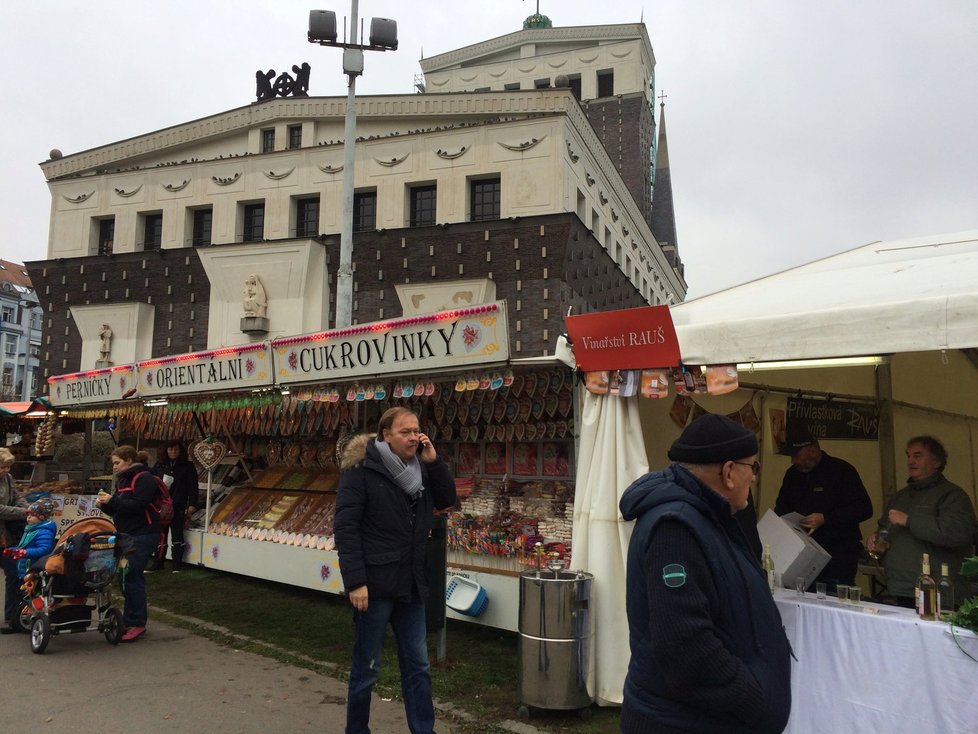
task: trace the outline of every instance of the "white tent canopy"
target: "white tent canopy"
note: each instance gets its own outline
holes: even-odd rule
[[[874,243],[681,304],[671,309],[685,364],[745,363],[789,359],[808,359],[978,347],[978,230],[950,234]]]

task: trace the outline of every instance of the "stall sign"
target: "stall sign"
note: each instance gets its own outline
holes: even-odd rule
[[[167,396],[218,390],[253,389],[272,386],[272,378],[270,350],[268,341],[260,343],[148,360],[137,363],[138,389],[140,397]]]
[[[804,424],[816,440],[879,440],[879,410],[875,405],[834,399],[828,400],[789,397],[787,401],[786,414],[786,424],[789,434],[795,424]]]
[[[584,371],[640,369],[659,367],[672,367],[680,365],[680,349],[668,306],[648,306],[637,308],[568,316],[565,321],[568,334],[572,342],[576,365]]]
[[[136,382],[133,365],[121,365],[113,367],[55,376],[48,378],[50,403],[54,407],[61,407],[109,403],[134,395]]]
[[[276,382],[282,384],[299,382],[349,380],[364,376],[437,370],[457,370],[505,362],[509,356],[509,340],[505,300],[437,313],[395,319],[273,341]]]

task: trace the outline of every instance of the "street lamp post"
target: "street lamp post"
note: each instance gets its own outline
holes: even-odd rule
[[[349,327],[352,321],[353,282],[352,273],[354,194],[354,179],[356,128],[355,86],[357,77],[363,73],[364,64],[363,50],[397,50],[396,21],[384,18],[371,18],[369,45],[358,44],[358,0],[351,0],[349,42],[337,42],[336,14],[332,11],[322,10],[311,10],[309,18],[308,42],[343,48],[343,71],[348,77],[348,87],[344,135],[343,195],[339,266],[337,270],[335,328]]]

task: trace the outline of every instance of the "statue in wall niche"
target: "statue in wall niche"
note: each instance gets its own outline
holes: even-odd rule
[[[246,318],[262,318],[266,317],[267,307],[267,301],[265,291],[258,277],[254,274],[250,274],[245,281],[243,291],[243,304],[244,314]]]
[[[109,360],[111,349],[111,345],[113,334],[109,324],[102,324],[98,334],[100,340],[99,351],[100,354],[99,361],[104,362],[110,361]]]

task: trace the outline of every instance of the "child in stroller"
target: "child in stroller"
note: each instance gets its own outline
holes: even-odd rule
[[[50,554],[55,545],[57,526],[50,518],[57,506],[53,500],[45,498],[34,502],[26,509],[26,527],[18,546],[2,550],[4,557],[14,559],[17,563],[17,575],[22,584],[32,561]],[[2,633],[26,631],[17,618],[11,620],[11,627],[3,628]]]
[[[118,569],[124,566],[125,543],[118,538],[113,523],[104,518],[86,518],[73,523],[64,530],[50,555],[35,562],[24,579],[25,602],[20,615],[20,623],[30,631],[32,652],[43,653],[52,635],[96,630],[104,634],[109,644],[118,644],[124,631],[121,611],[112,605],[110,587]]]

